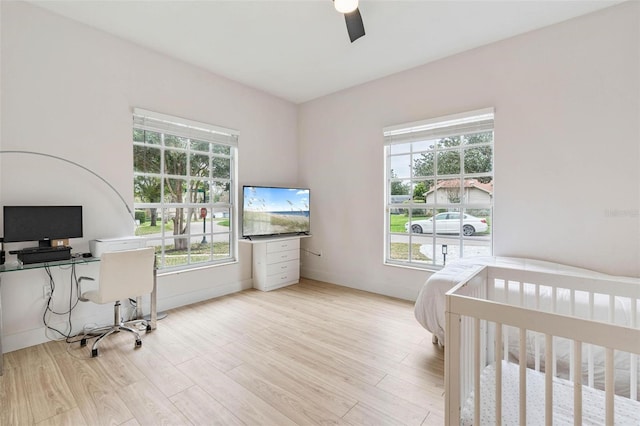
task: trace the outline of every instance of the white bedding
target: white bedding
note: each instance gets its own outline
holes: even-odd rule
[[[523,258],[497,257],[476,257],[468,259],[464,259],[448,265],[428,278],[420,291],[414,307],[414,313],[417,320],[422,326],[432,333],[440,345],[445,345],[445,294],[458,283],[472,273],[477,266],[486,265],[519,269],[523,270],[554,273],[567,272],[577,275],[596,278],[610,276],[585,269],[572,267],[555,263]]]
[[[519,372],[517,364],[502,361],[502,384],[503,388],[502,397],[502,425],[519,425],[519,389],[518,384]],[[544,411],[545,378],[543,374],[527,368],[527,425],[544,425]],[[574,425],[573,406],[573,383],[563,379],[554,378],[553,393],[553,425]],[[481,398],[480,425],[495,425],[495,363],[484,368],[481,374]],[[605,392],[584,385],[582,389],[583,425],[605,425]],[[618,396],[614,396],[615,425],[640,425],[640,402]],[[471,395],[464,404],[461,411],[461,424],[467,426],[473,425],[473,395]]]

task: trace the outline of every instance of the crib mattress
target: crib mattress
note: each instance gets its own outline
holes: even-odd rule
[[[502,388],[502,425],[519,425],[519,365],[502,361]],[[545,385],[545,378],[544,374],[528,368],[526,377],[527,383],[527,425],[545,425],[545,409],[544,405]],[[553,389],[553,425],[574,425],[573,406],[573,383],[559,378],[554,378]],[[484,368],[481,374],[481,398],[480,425],[495,425],[495,363]],[[583,425],[605,425],[605,393],[600,390],[583,386],[582,395]],[[614,396],[615,417],[615,425],[640,425],[640,402],[619,396]],[[473,418],[474,402],[472,394],[464,404],[461,411],[461,424],[467,426],[473,425]]]

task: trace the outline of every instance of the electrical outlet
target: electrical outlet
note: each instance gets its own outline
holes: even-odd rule
[[[46,299],[50,297],[51,297],[51,287],[48,285],[44,285],[43,288],[43,298]]]

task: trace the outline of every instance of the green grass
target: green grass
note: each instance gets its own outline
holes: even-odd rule
[[[409,245],[406,243],[391,243],[390,250],[390,258],[398,260],[409,260]],[[412,249],[412,260],[423,261],[430,261],[431,259],[425,256],[420,252],[420,248],[421,244],[415,243],[411,245]]]
[[[161,223],[159,219],[156,226],[152,226],[150,221],[140,224],[137,228],[135,232],[135,236],[141,236],[153,234],[158,234],[162,232]],[[173,231],[173,221],[168,221],[165,225],[165,231]]]
[[[406,232],[405,229],[405,225],[409,220],[408,216],[401,214],[394,214],[390,216],[390,231],[393,232],[402,233]],[[421,220],[426,219],[426,216],[414,216],[412,220]]]
[[[142,236],[161,233],[162,229],[160,220],[158,220],[156,226],[150,226],[151,222],[147,221],[139,225],[136,230],[135,235],[138,236]],[[229,227],[229,219],[213,219],[218,225]],[[172,233],[173,229],[173,221],[169,220],[165,226],[165,233]],[[197,223],[202,221],[196,221],[191,223]]]
[[[191,244],[191,264],[196,264],[201,262],[205,262],[219,258],[223,258],[228,257],[230,248],[228,242],[215,242],[213,245],[213,257],[211,254],[211,243],[207,243]],[[187,264],[187,249],[178,250],[174,249],[174,246],[165,246],[165,266],[167,267],[183,265]],[[156,253],[160,253],[162,248],[158,246],[156,249]]]

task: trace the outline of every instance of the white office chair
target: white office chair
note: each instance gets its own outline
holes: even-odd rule
[[[106,329],[101,329],[101,333],[94,343],[92,349],[92,357],[98,356],[98,344],[106,337],[115,332],[124,331],[133,333],[136,340],[134,348],[139,348],[142,344],[140,336],[136,330],[125,325],[120,312],[120,301],[150,293],[153,289],[155,253],[153,247],[104,253],[101,256],[98,289],[85,292],[80,292],[80,301],[89,301],[100,304],[114,303],[114,322],[112,326]],[[81,346],[85,346],[87,341],[86,335],[81,341]],[[93,278],[81,277],[79,283],[83,280],[93,280]],[[151,327],[147,325],[147,332]]]

